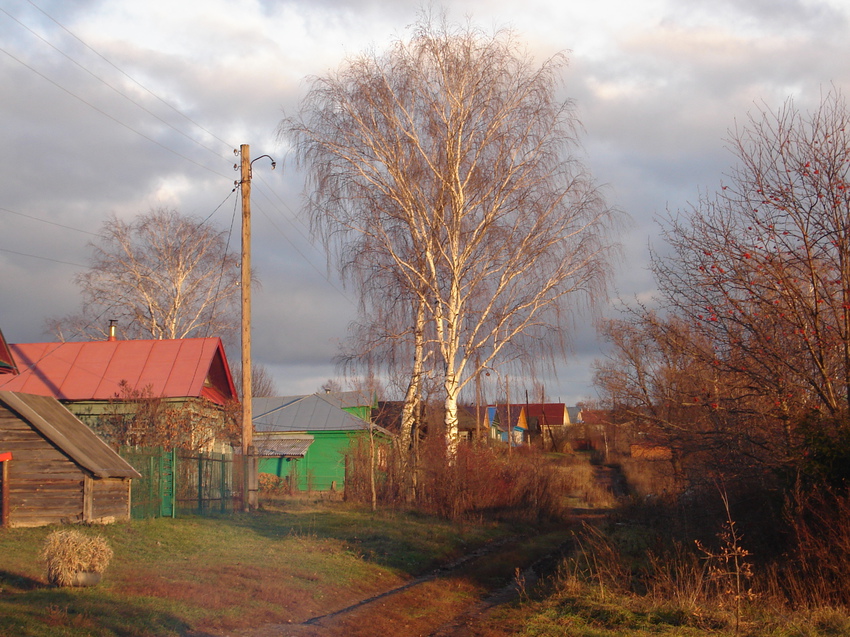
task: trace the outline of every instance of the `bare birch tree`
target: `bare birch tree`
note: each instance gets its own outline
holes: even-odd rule
[[[536,66],[510,33],[486,34],[472,27],[424,18],[417,24],[409,41],[398,41],[383,53],[366,53],[345,62],[335,73],[313,79],[298,117],[283,121],[280,132],[294,141],[298,159],[308,172],[309,209],[314,225],[343,269],[354,262],[361,268],[392,266],[404,293],[397,297],[422,304],[445,396],[445,421],[449,446],[457,444],[457,395],[479,370],[506,362],[534,364],[557,352],[568,335],[569,312],[581,304],[591,305],[604,291],[611,245],[606,240],[611,216],[591,178],[576,157],[578,124],[570,103],[558,100],[556,92],[565,59],[559,55]]]
[[[128,222],[112,217],[102,225],[99,241],[89,244],[92,252],[90,269],[76,277],[82,296],[82,312],[78,315],[55,319],[49,322],[50,329],[62,339],[105,337],[109,319],[116,319],[123,338],[170,339],[212,335],[224,338],[234,335],[238,327],[239,263],[237,255],[227,251],[227,234],[198,220],[168,209],[155,209]]]

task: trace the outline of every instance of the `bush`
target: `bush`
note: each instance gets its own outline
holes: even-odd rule
[[[46,563],[47,571],[47,578],[50,583],[59,586],[70,586],[75,584],[75,574],[81,572],[90,573],[103,573],[109,564],[113,555],[113,551],[103,536],[92,536],[86,535],[77,530],[57,530],[47,536],[41,555]]]
[[[423,512],[455,521],[484,517],[525,520],[564,519],[568,514],[565,498],[568,490],[567,479],[561,459],[554,460],[536,449],[525,445],[511,450],[500,445],[491,447],[477,443],[461,443],[453,457],[448,455],[444,438],[438,434],[422,441],[412,489],[406,497],[395,449],[383,449],[378,457],[384,459],[377,463],[376,492],[378,502],[385,506],[410,505]],[[347,466],[345,494],[347,500],[367,503],[371,497],[369,477],[369,451],[364,444],[352,446],[346,458]]]

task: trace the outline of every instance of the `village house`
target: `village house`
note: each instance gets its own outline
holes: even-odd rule
[[[385,438],[392,437],[388,431],[350,412],[371,414],[372,398],[350,394],[317,393],[317,394],[282,397],[253,398],[254,441],[259,458],[259,472],[294,481],[292,486],[300,490],[338,490],[344,487],[346,472],[346,456],[356,438],[369,435],[370,430]]]
[[[228,432],[238,431],[232,406],[238,399],[222,343],[218,338],[119,340],[111,338],[104,341],[12,344],[8,347],[19,374],[0,375],[0,390],[19,392],[53,397],[62,403],[81,420],[116,444],[170,444],[210,451],[220,451],[229,446]],[[142,420],[146,410],[151,411],[146,423]]]

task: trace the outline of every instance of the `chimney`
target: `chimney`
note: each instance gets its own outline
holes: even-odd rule
[[[116,334],[116,325],[117,321],[113,319],[109,320],[108,336],[107,341],[117,341]]]

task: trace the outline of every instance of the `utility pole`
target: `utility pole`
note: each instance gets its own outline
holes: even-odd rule
[[[251,333],[251,258],[250,252],[251,236],[251,184],[252,162],[250,158],[250,148],[248,144],[242,144],[239,151],[241,158],[240,184],[242,196],[241,274],[241,302],[242,404],[242,450],[244,465],[243,496],[243,510],[248,511],[258,508],[258,461],[253,444],[252,382]],[[270,156],[263,155],[257,158],[269,157],[273,169],[277,166]]]
[[[250,222],[251,174],[250,149],[248,143],[240,146],[241,160],[242,225],[241,244],[241,318],[242,420],[242,450],[244,466],[243,495],[243,510],[248,511],[258,507],[258,479],[255,463],[253,441],[251,345],[251,272],[250,253],[251,231]]]

